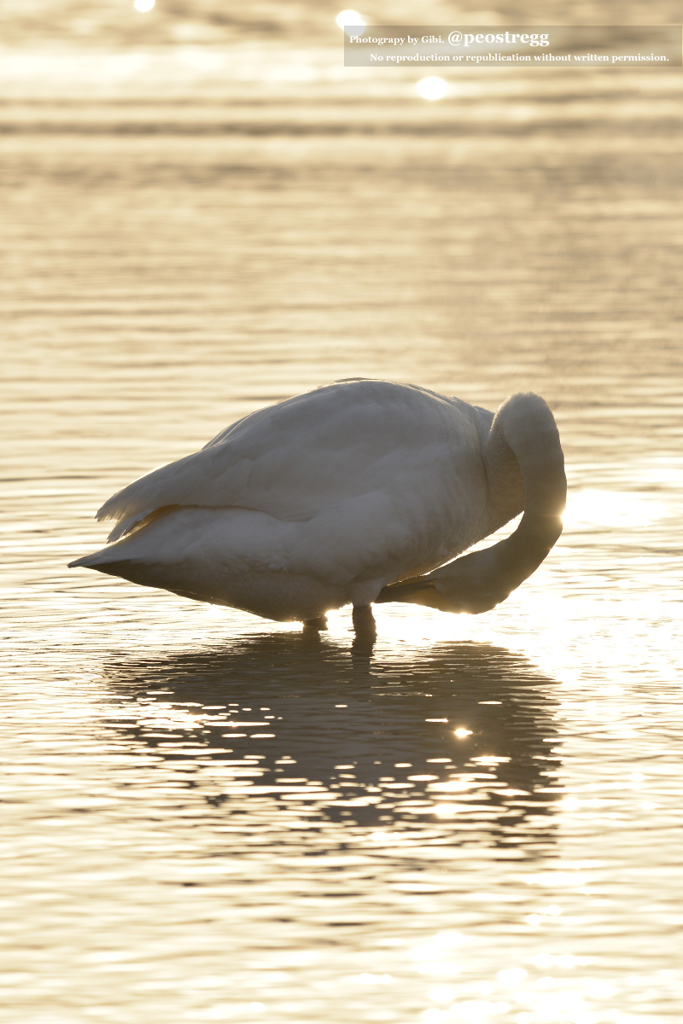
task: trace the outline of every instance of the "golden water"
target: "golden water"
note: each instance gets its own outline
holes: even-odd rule
[[[370,101],[333,83],[304,103],[298,93],[253,104],[200,95],[189,105],[73,97],[59,106],[24,98],[2,111],[4,381],[2,687],[4,864],[0,1019],[16,1024],[228,1021],[559,1024],[655,1024],[683,1017],[682,914],[681,520],[683,511],[680,255],[683,242],[680,89],[673,76],[587,74],[463,78],[460,97],[426,108],[398,79]],[[545,565],[498,610],[476,619],[381,605],[374,651],[353,650],[349,609],[330,615],[330,631],[313,640],[299,630],[64,567],[67,561],[102,545],[106,530],[91,518],[104,499],[139,473],[197,449],[231,419],[334,378],[359,375],[418,383],[493,408],[514,390],[538,390],[555,410],[567,457],[570,497],[564,535]]]

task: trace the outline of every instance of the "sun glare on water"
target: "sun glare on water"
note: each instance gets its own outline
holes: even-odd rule
[[[365,19],[356,11],[349,9],[345,9],[338,14],[335,20],[340,29],[346,30],[347,25],[355,27],[361,26],[365,27]]]
[[[432,101],[440,100],[446,95],[448,88],[446,81],[441,78],[434,76],[430,76],[419,81],[416,86],[418,94],[424,99]]]
[[[569,495],[563,521],[565,527],[599,526],[632,527],[646,526],[664,517],[666,513],[666,507],[663,502],[652,499],[649,495],[587,489]]]

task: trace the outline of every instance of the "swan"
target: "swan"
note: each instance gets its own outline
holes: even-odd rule
[[[547,403],[535,393],[513,395],[494,413],[418,386],[353,377],[327,385],[247,415],[218,434],[199,451],[148,473],[113,495],[99,510],[96,519],[116,521],[105,548],[69,563],[201,601],[237,608],[274,621],[297,620],[324,629],[326,611],[351,603],[356,630],[373,629],[372,602],[410,602],[452,612],[482,613],[496,606],[536,570],[560,536],[566,496],[564,461],[557,427]],[[491,547],[455,557],[524,511],[515,533]]]

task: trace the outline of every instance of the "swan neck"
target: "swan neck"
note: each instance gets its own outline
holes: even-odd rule
[[[520,478],[523,490],[522,506],[516,510],[539,515],[560,516],[566,504],[566,480],[563,455],[559,435],[552,412],[544,400],[535,394],[514,395],[506,401],[498,411],[494,420],[487,449],[494,485],[503,496],[497,499],[505,501],[506,485],[511,504],[513,499],[518,500]]]
[[[504,430],[497,416],[493,423],[483,454],[484,463],[490,500],[496,515],[495,530],[523,511],[525,504],[525,488],[523,476],[517,457],[505,438]]]

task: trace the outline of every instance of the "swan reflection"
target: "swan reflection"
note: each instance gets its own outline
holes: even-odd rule
[[[159,765],[184,775],[189,786],[202,786],[207,806],[224,815],[246,814],[289,830],[336,824],[357,836],[358,827],[374,842],[402,837],[457,844],[480,841],[531,851],[552,839],[553,807],[560,794],[554,784],[559,765],[553,682],[519,654],[481,644],[450,642],[387,652],[371,661],[317,636],[287,633],[261,635],[241,640],[222,652],[183,653],[148,659],[123,660],[106,667],[109,684],[126,702],[126,716],[111,726],[155,751]]]

